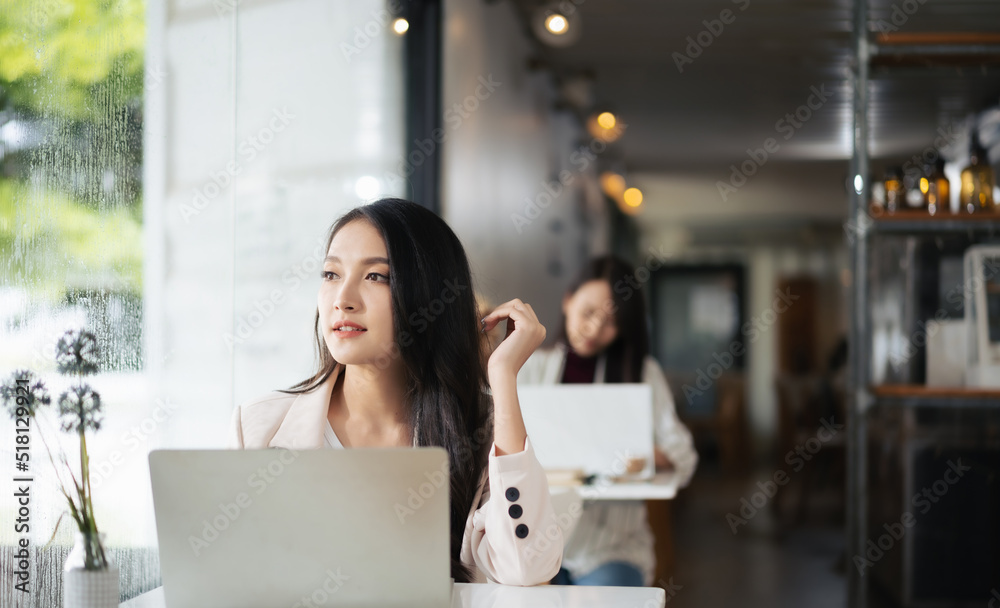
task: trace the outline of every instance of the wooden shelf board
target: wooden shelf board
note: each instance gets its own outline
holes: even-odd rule
[[[914,209],[902,209],[893,213],[883,212],[876,216],[873,211],[873,216],[876,222],[887,222],[908,220],[925,221],[930,223],[948,220],[959,221],[964,221],[972,223],[981,222],[996,222],[1000,225],[1000,212],[991,213],[985,212],[973,213],[954,213],[946,212],[930,215],[926,210]]]
[[[910,398],[914,397],[923,398],[954,399],[995,399],[1000,401],[1000,389],[967,387],[930,387],[923,385],[879,385],[871,387],[871,391],[874,396],[884,398]]]
[[[1000,231],[1000,213],[957,214],[943,213],[932,216],[924,210],[898,210],[891,214],[884,212],[878,213],[870,212],[873,220],[873,226],[876,231],[889,232],[905,232],[909,231],[922,232],[975,230],[980,231]]]
[[[887,46],[896,45],[971,45],[1000,44],[1000,33],[994,32],[882,32],[875,37],[878,44]]]
[[[873,67],[936,67],[983,66],[1000,64],[1000,33],[994,32],[893,32],[879,34],[870,49],[872,54],[870,62]]]

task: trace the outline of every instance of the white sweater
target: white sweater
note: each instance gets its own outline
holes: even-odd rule
[[[562,565],[574,578],[585,575],[608,561],[625,561],[639,567],[647,586],[652,584],[655,570],[655,559],[653,537],[647,521],[644,501],[602,501],[584,502],[583,512],[571,537],[567,540]],[[654,404],[654,441],[674,465],[682,487],[687,485],[696,468],[698,459],[690,432],[677,418],[673,397],[661,368],[653,357],[646,357],[643,368],[643,382],[651,386]],[[555,348],[536,351],[523,366],[518,376],[518,384],[558,384],[562,379],[567,347],[558,344]],[[604,358],[600,356],[595,374],[595,383],[602,383],[604,375]]]

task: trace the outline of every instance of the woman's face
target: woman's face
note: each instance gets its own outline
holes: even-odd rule
[[[583,284],[573,293],[564,298],[562,307],[566,320],[566,331],[569,345],[576,354],[585,357],[596,356],[613,342],[619,333],[614,316],[614,303],[610,284],[603,280],[592,280]]]
[[[332,357],[341,364],[358,365],[384,363],[395,351],[392,304],[387,249],[380,233],[366,220],[355,220],[342,227],[332,239],[323,268],[323,280],[317,297],[321,331]]]

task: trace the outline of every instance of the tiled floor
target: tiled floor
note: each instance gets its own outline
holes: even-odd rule
[[[846,608],[846,577],[843,570],[844,531],[842,523],[829,507],[829,500],[812,504],[803,523],[796,525],[780,525],[767,505],[738,527],[735,535],[727,519],[728,512],[738,516],[742,498],[750,499],[757,489],[756,482],[768,478],[767,471],[736,478],[726,477],[711,469],[702,469],[673,506],[673,517],[676,564],[673,577],[675,593],[668,598],[668,608],[698,607]]]

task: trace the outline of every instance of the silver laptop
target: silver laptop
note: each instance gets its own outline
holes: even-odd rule
[[[539,461],[546,470],[582,470],[586,473],[609,477],[650,478],[655,473],[652,396],[651,386],[643,384],[562,384],[558,385],[521,385],[517,389],[525,426]]]
[[[153,450],[149,460],[162,578],[167,608],[301,608],[312,606],[450,607],[449,484],[446,452],[441,448],[282,450]]]

